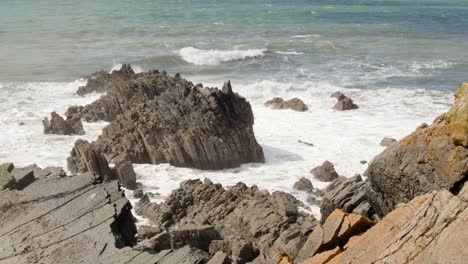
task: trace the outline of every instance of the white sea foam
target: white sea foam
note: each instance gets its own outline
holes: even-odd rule
[[[224,185],[232,185],[240,181],[272,191],[287,191],[305,202],[307,195],[292,188],[295,181],[304,176],[312,180],[314,187],[323,188],[327,185],[312,178],[309,170],[327,160],[333,162],[339,175],[349,176],[363,172],[367,166],[360,163],[361,159],[369,161],[384,148],[378,145],[382,138],[387,136],[399,139],[412,131],[422,122],[430,123],[437,116],[447,110],[452,100],[452,94],[448,92],[439,92],[420,89],[409,89],[345,90],[341,87],[324,82],[286,83],[266,81],[243,83],[239,80],[232,80],[234,90],[244,96],[251,102],[255,118],[254,132],[259,143],[263,146],[266,158],[266,164],[246,164],[238,168],[219,171],[206,171],[184,168],[176,168],[167,164],[155,165],[135,165],[138,181],[143,184],[143,190],[158,193],[154,200],[162,200],[184,180],[192,178],[209,178]],[[0,134],[0,163],[10,161],[20,165],[26,165],[34,162],[41,166],[65,166],[65,160],[77,138],[96,139],[105,123],[85,124],[86,136],[70,136],[43,135],[41,120],[53,110],[63,114],[69,105],[82,105],[99,98],[98,94],[81,97],[73,94],[84,81],[78,81],[70,84],[62,83],[32,83],[0,84],[0,96],[6,100],[0,106],[0,125],[4,128]],[[274,110],[264,107],[262,103],[276,95],[286,98],[299,97],[309,106],[310,111],[301,113],[288,110]],[[356,111],[341,112],[331,109],[336,100],[330,97],[330,93],[341,89],[361,107]],[[314,143],[313,147],[298,142],[298,140]],[[319,212],[317,207],[312,207],[311,211],[317,216]],[[26,125],[18,125],[22,121]]]
[[[109,73],[113,73],[112,72],[120,70],[122,68],[123,64],[118,63],[116,64],[115,64],[109,72]],[[131,65],[132,70],[136,73],[140,73],[144,71],[143,70],[140,66],[136,65],[131,64],[133,65]]]
[[[198,65],[217,65],[224,62],[239,60],[250,58],[263,57],[267,49],[263,49],[231,50],[215,50],[213,49],[209,50],[205,50],[199,49],[192,47],[183,48],[179,51],[179,55],[186,61],[193,64]]]
[[[417,62],[413,62],[410,67],[410,70],[416,73],[420,73],[422,71],[420,70],[445,69],[453,66],[456,65],[452,62],[447,61],[443,60],[434,60],[436,61],[422,62],[423,63]]]
[[[294,51],[276,51],[275,53],[283,55],[292,55],[299,56],[297,55],[302,55],[305,53]]]

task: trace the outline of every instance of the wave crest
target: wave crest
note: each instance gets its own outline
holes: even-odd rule
[[[234,61],[249,58],[264,57],[266,49],[259,49],[237,50],[203,50],[192,47],[185,47],[180,50],[179,53],[183,60],[196,65],[218,65],[223,62]]]

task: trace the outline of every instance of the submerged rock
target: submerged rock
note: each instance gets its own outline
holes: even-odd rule
[[[52,112],[50,121],[47,117],[42,121],[44,128],[44,133],[47,134],[70,135],[74,134],[77,135],[84,135],[85,133],[80,116],[71,116],[65,120],[60,115],[55,112]]]
[[[351,110],[360,108],[355,104],[354,104],[353,100],[347,96],[340,92],[335,92],[330,96],[337,99],[337,103],[335,104],[333,108],[340,111]]]
[[[275,253],[280,251],[292,257],[297,254],[306,237],[311,231],[317,222],[311,217],[299,212],[296,205],[298,201],[286,193],[276,192],[270,195],[267,191],[261,191],[256,187],[248,187],[241,183],[226,190],[219,184],[215,184],[209,181],[191,180],[182,183],[179,189],[175,190],[165,202],[160,204],[150,203],[148,199],[141,200],[138,205],[137,212],[147,217],[159,226],[166,227],[178,246],[189,244],[205,250],[208,242],[209,253],[213,255],[220,251],[225,252],[234,263],[245,263],[251,261],[255,263],[273,263],[276,259]],[[183,239],[174,238],[176,232],[182,228],[191,230],[195,227],[208,231],[198,232],[196,236],[190,235]],[[183,234],[189,232],[184,230]]]
[[[326,160],[323,164],[312,169],[311,172],[314,176],[317,179],[321,181],[328,182],[332,181],[337,178],[339,177],[334,168],[334,166],[331,162],[327,161]]]
[[[303,112],[308,110],[307,106],[301,99],[297,98],[293,98],[289,100],[285,101],[285,100],[279,97],[276,97],[264,103],[266,104],[264,105],[273,109],[290,109],[296,111]]]

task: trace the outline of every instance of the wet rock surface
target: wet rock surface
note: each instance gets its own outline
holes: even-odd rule
[[[337,103],[333,106],[333,109],[340,111],[352,110],[360,108],[353,102],[353,100],[352,99],[340,92],[336,92],[331,95],[332,98],[336,98],[337,99]]]
[[[44,134],[70,135],[84,135],[85,133],[80,116],[69,116],[66,120],[55,112],[51,112],[51,120],[47,117],[42,121],[44,128]]]
[[[145,197],[138,203],[137,212],[143,214],[170,234],[172,243],[181,246],[186,243],[206,251],[206,246],[209,241],[208,252],[214,256],[219,250],[228,255],[232,263],[246,263],[250,261],[257,263],[273,263],[276,259],[275,252],[281,251],[292,257],[297,254],[306,237],[312,230],[316,224],[315,219],[298,211],[297,206],[298,201],[288,194],[277,192],[270,194],[255,187],[248,187],[241,183],[225,189],[219,184],[215,184],[209,181],[191,180],[182,183],[179,189],[175,190],[163,204],[150,203]],[[183,239],[178,238],[180,229],[187,230],[182,232]],[[188,232],[193,235],[183,235]]]
[[[276,97],[266,102],[265,103],[264,105],[273,109],[290,109],[296,111],[303,112],[308,110],[307,106],[301,99],[297,98],[293,98],[288,100],[283,100],[285,99],[278,97]]]

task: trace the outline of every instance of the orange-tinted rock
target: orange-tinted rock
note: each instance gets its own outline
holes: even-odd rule
[[[310,259],[307,260],[299,264],[322,264],[326,263],[332,259],[340,253],[341,253],[341,249],[338,247],[335,248],[321,253],[316,255]]]
[[[362,235],[353,237],[344,247],[344,251],[325,263],[358,263],[362,264],[375,263],[465,263],[468,258],[468,204],[468,185],[466,185],[457,197],[445,190],[436,191],[417,197],[407,204],[401,204],[381,221]],[[305,263],[318,263],[313,262],[318,256],[318,254]]]
[[[319,253],[333,249],[337,247],[343,247],[348,241],[350,237],[364,232],[372,226],[373,222],[367,218],[359,215],[345,213],[339,210],[336,210],[332,212],[323,225],[317,225],[312,233],[307,240],[297,256],[296,262],[301,262]]]

